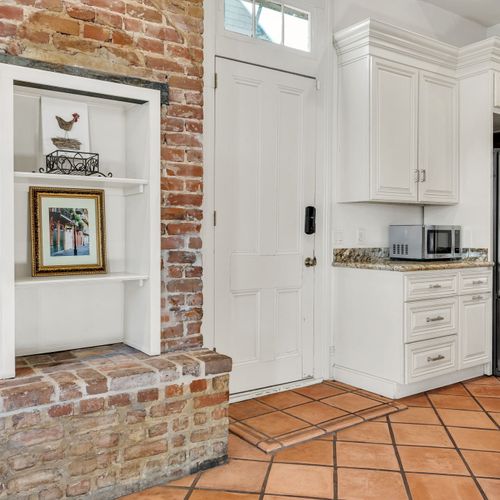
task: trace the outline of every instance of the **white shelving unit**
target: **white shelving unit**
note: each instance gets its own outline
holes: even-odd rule
[[[0,379],[15,376],[15,356],[55,351],[118,342],[124,342],[150,355],[158,355],[161,349],[160,328],[160,92],[156,90],[5,64],[0,64],[0,194]],[[43,186],[104,189],[105,195],[105,208],[108,274],[38,277],[31,277],[31,263],[28,195],[30,186]],[[113,172],[113,177],[88,177],[40,173],[39,169],[45,166],[41,151],[40,100],[44,95],[88,104],[91,151],[100,154],[100,168],[103,173]]]

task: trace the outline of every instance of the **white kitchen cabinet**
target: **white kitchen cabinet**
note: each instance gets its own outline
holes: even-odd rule
[[[491,293],[480,293],[460,297],[460,320],[461,328],[460,351],[460,368],[465,368],[480,365],[489,362],[491,354],[492,346],[491,310],[492,308],[491,297]]]
[[[459,184],[459,116],[458,85],[455,73],[435,64],[430,65],[422,58],[430,43],[428,39],[422,40],[422,46],[415,42],[417,35],[412,38],[413,53],[402,55],[408,48],[403,38],[408,35],[393,28],[370,20],[337,33],[335,38],[339,61],[339,105],[337,181],[337,197],[340,202],[378,202],[440,204],[458,204]],[[432,57],[439,59],[442,49],[444,68],[450,63],[447,59],[449,47],[433,41]],[[378,36],[386,35],[385,30],[389,30],[391,43],[386,46],[379,45]]]
[[[489,373],[491,366],[492,345],[491,285],[492,271],[487,267],[406,272],[340,267],[336,267],[334,275],[334,326],[335,362],[333,375],[336,380],[393,398],[399,398]]]
[[[458,101],[458,82],[454,79],[447,78],[428,72],[420,72],[419,101],[419,169],[420,173],[419,194],[419,201],[426,203],[458,203],[459,152]]]
[[[500,108],[500,72],[496,71],[495,73],[494,71],[494,106]]]
[[[418,201],[418,192],[416,180],[417,161],[418,93],[419,72],[413,68],[403,65],[374,58],[371,64],[371,101],[372,105],[370,126],[371,144],[371,182],[370,199],[382,201]]]

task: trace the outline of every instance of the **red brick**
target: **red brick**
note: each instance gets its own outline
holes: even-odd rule
[[[15,35],[17,31],[17,27],[15,24],[3,22],[4,21],[0,21],[0,36],[13,36]]]
[[[141,6],[139,5],[127,4],[126,8],[126,12],[129,16],[137,18],[143,20],[156,23],[161,23],[163,19],[162,14],[158,10]]]
[[[157,388],[152,389],[144,390],[138,392],[137,397],[138,402],[144,402],[155,401],[159,399],[159,392]]]
[[[167,231],[169,235],[181,235],[186,234],[199,233],[201,229],[201,224],[189,223],[169,223],[167,226]],[[179,205],[182,203],[174,198],[175,204]],[[185,195],[191,198],[190,195]]]
[[[36,12],[30,17],[29,22],[31,23],[40,25],[59,33],[70,35],[78,35],[80,31],[80,26],[78,21],[71,19],[67,19],[57,15],[43,12]]]
[[[139,458],[154,456],[163,453],[167,452],[168,449],[166,441],[162,440],[149,443],[144,443],[132,446],[126,449],[124,455],[125,460],[133,460]]]
[[[74,408],[73,404],[65,404],[61,405],[56,405],[52,407],[48,410],[48,413],[51,417],[55,418],[64,416],[68,416],[73,414]]]
[[[83,29],[83,35],[85,38],[89,38],[100,41],[107,41],[111,40],[111,32],[107,29],[96,25],[86,24]]]
[[[138,47],[148,52],[154,52],[162,54],[164,53],[164,45],[162,41],[148,38],[140,37],[137,42]]]
[[[216,394],[205,396],[201,396],[194,399],[194,408],[200,408],[219,405],[228,401],[229,395],[228,393],[219,393],[221,394]]]
[[[102,8],[106,10],[110,10],[119,13],[125,13],[125,3],[121,0],[82,0],[86,5]]]
[[[0,391],[0,396],[3,400],[3,406],[5,411],[11,411],[23,408],[42,405],[52,402],[54,395],[54,389],[50,384],[44,383],[34,383],[24,386],[16,387]]]
[[[192,382],[191,381],[190,388],[191,392],[201,392],[206,390],[207,388],[207,381],[204,379],[199,379],[201,380],[196,380]]]
[[[184,395],[183,394],[184,390],[182,385],[175,384],[171,385],[170,385],[165,388],[165,396],[166,398],[170,398],[180,396]]]
[[[131,402],[129,394],[123,393],[125,394],[120,394],[109,396],[108,401],[108,406],[111,407],[118,407],[127,406],[131,404]]]
[[[112,42],[116,44],[123,45],[132,45],[134,40],[133,41],[133,37],[126,33],[122,31],[114,31],[112,35]]]
[[[171,27],[162,26],[147,24],[145,28],[145,33],[149,36],[153,38],[165,41],[169,41],[177,43],[183,43],[183,39],[178,31]]]
[[[23,20],[23,8],[12,5],[0,5],[0,18],[3,20]]]
[[[95,12],[93,9],[81,7],[77,5],[72,5],[68,4],[66,7],[66,11],[69,16],[75,19],[86,21],[93,21],[95,18]]]
[[[96,399],[82,400],[80,403],[80,409],[81,413],[91,413],[99,411],[103,409],[104,407],[104,398],[94,398]]]
[[[181,279],[177,280],[174,280],[168,283],[167,288],[168,292],[187,292],[185,293],[193,292],[197,292],[202,290],[202,283],[201,279]]]

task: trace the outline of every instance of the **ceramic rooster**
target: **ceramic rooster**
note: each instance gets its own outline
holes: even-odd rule
[[[56,119],[60,128],[65,131],[65,137],[67,137],[67,133],[71,130],[75,122],[76,123],[77,123],[80,117],[78,113],[73,113],[72,116],[72,120],[68,121],[65,120],[59,116],[56,116]]]

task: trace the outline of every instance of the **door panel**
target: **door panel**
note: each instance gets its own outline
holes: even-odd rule
[[[458,83],[454,80],[428,73],[422,72],[420,79],[420,127],[419,166],[421,173],[420,193],[419,197],[420,201],[438,203],[458,203],[459,140],[458,119]]]
[[[372,124],[371,152],[372,172],[371,187],[373,200],[380,200],[410,202],[418,200],[418,187],[416,179],[418,145],[417,143],[418,109],[418,70],[400,64],[384,61],[374,58],[372,62]]]
[[[218,58],[217,63],[218,86],[216,94],[216,130],[215,205],[217,213],[217,225],[215,229],[215,337],[217,350],[233,357],[233,373],[231,379],[231,393],[239,392],[301,379],[312,374],[313,356],[313,304],[314,268],[304,268],[304,259],[314,255],[314,235],[304,235],[304,211],[306,206],[315,204],[315,83],[312,79]]]

